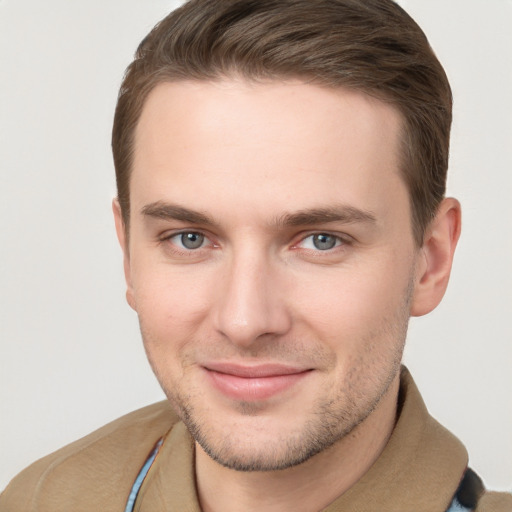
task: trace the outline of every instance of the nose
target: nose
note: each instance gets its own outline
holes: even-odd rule
[[[230,340],[233,344],[243,347],[249,347],[259,339],[285,334],[291,328],[291,320],[290,313],[286,305],[284,290],[280,289],[280,280],[275,269],[265,257],[247,253],[233,258],[228,265],[221,285],[218,290],[218,299],[216,303],[214,317],[217,331]]]

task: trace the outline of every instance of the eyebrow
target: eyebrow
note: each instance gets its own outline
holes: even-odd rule
[[[277,228],[283,227],[309,226],[313,225],[340,222],[345,224],[360,223],[366,223],[375,224],[377,220],[373,212],[356,208],[348,205],[337,205],[329,207],[306,209],[291,213],[285,213],[274,219],[271,224]],[[219,225],[214,219],[203,213],[177,205],[159,201],[144,206],[141,211],[143,216],[167,220],[175,220],[187,223],[210,226]]]
[[[356,208],[348,205],[339,205],[325,208],[315,208],[302,210],[292,213],[286,213],[279,217],[276,222],[277,225],[294,226],[311,225],[338,222],[347,224],[354,223],[368,223],[375,224],[377,220],[373,212]]]
[[[164,220],[177,220],[192,224],[215,225],[216,223],[208,216],[200,212],[177,205],[167,203],[160,201],[158,201],[144,206],[141,211],[143,216],[156,218]]]

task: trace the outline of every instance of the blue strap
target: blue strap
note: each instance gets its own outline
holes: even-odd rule
[[[163,438],[161,438],[156,444],[137,476],[130,493],[125,510],[125,512],[133,512],[134,507],[139,491],[146,476],[151,466],[154,461],[163,442]]]
[[[460,503],[456,496],[449,507],[446,512],[472,512],[473,509],[468,508],[460,504]]]

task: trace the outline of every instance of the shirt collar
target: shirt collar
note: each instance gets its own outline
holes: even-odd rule
[[[353,486],[326,508],[324,512],[338,512],[378,510],[392,510],[396,512],[409,512],[413,510],[427,510],[431,512],[444,512],[450,503],[467,466],[467,453],[461,442],[430,416],[415,384],[407,369],[402,369],[397,418],[397,423],[383,452],[365,475]],[[156,510],[177,510],[184,512],[200,512],[194,478],[194,442],[183,423],[179,421],[168,433],[158,456],[141,488],[135,508],[135,512],[150,512]]]

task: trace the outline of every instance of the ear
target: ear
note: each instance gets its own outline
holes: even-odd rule
[[[427,229],[422,247],[419,252],[419,258],[416,270],[415,286],[411,309],[411,316],[422,316],[432,311],[439,304],[445,293],[448,283],[455,250],[460,235],[461,225],[461,211],[460,204],[455,198],[448,198],[443,200],[438,209],[436,216]]]
[[[136,310],[135,305],[134,295],[131,278],[131,272],[129,252],[128,241],[125,224],[122,216],[121,209],[118,199],[116,197],[112,202],[112,206],[117,237],[123,252],[123,261],[125,280],[127,285],[126,298],[128,303],[132,309]]]

